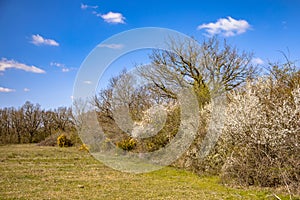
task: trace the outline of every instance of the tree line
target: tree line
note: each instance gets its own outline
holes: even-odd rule
[[[75,131],[75,125],[73,116],[71,108],[65,107],[60,107],[56,109],[52,110],[48,110],[42,109],[39,104],[34,104],[28,101],[26,101],[21,107],[17,108],[12,107],[0,109],[0,144],[19,143],[34,143],[39,142],[43,140],[54,133],[60,132]]]

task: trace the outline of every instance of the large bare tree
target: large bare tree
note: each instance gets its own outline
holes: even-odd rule
[[[155,85],[154,89],[162,95],[171,98],[176,98],[177,89],[187,86],[192,86],[198,97],[201,104],[208,102],[212,93],[230,90],[245,82],[245,79],[252,78],[256,71],[251,61],[252,59],[252,53],[240,52],[236,48],[231,46],[224,40],[224,42],[220,42],[217,38],[212,38],[199,45],[196,40],[179,41],[171,38],[168,43],[169,50],[154,50],[150,56],[151,61],[151,65],[142,66],[138,67],[139,74],[146,79]]]

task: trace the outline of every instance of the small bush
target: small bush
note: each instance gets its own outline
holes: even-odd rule
[[[136,140],[135,140],[132,138],[127,138],[129,139],[125,139],[120,142],[117,143],[117,147],[118,147],[126,151],[130,151],[134,149],[135,148],[137,144]]]
[[[69,138],[73,146],[78,146],[82,145],[82,142],[77,132],[75,131],[71,131],[67,133],[66,134],[67,138]]]
[[[84,151],[89,152],[89,148],[88,147],[86,144],[82,144],[79,148],[80,151]]]
[[[57,139],[57,143],[59,147],[69,147],[73,145],[70,139],[67,138],[65,134],[61,134]]]
[[[54,134],[53,134],[49,136],[42,141],[37,144],[39,146],[56,146],[57,144],[57,139],[60,134],[58,133]]]

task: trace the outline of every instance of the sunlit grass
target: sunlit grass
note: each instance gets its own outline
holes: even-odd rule
[[[107,167],[96,160],[86,152],[80,151],[74,147],[69,148],[49,147],[41,147],[34,145],[8,145],[0,147],[0,199],[274,199],[273,192],[261,189],[235,189],[227,187],[219,183],[219,177],[200,177],[192,173],[170,167],[166,167],[160,170],[144,174],[134,174],[119,172]],[[288,199],[288,196],[277,195],[284,199]]]

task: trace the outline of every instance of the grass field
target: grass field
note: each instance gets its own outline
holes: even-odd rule
[[[0,146],[0,199],[276,199],[272,191],[265,189],[235,189],[226,187],[219,183],[218,177],[200,177],[192,173],[169,167],[164,168],[158,171],[144,174],[132,174],[116,171],[105,166],[85,152],[79,151],[78,148],[41,147],[32,145],[12,145]],[[276,193],[281,199],[289,199],[288,195],[280,195]]]

